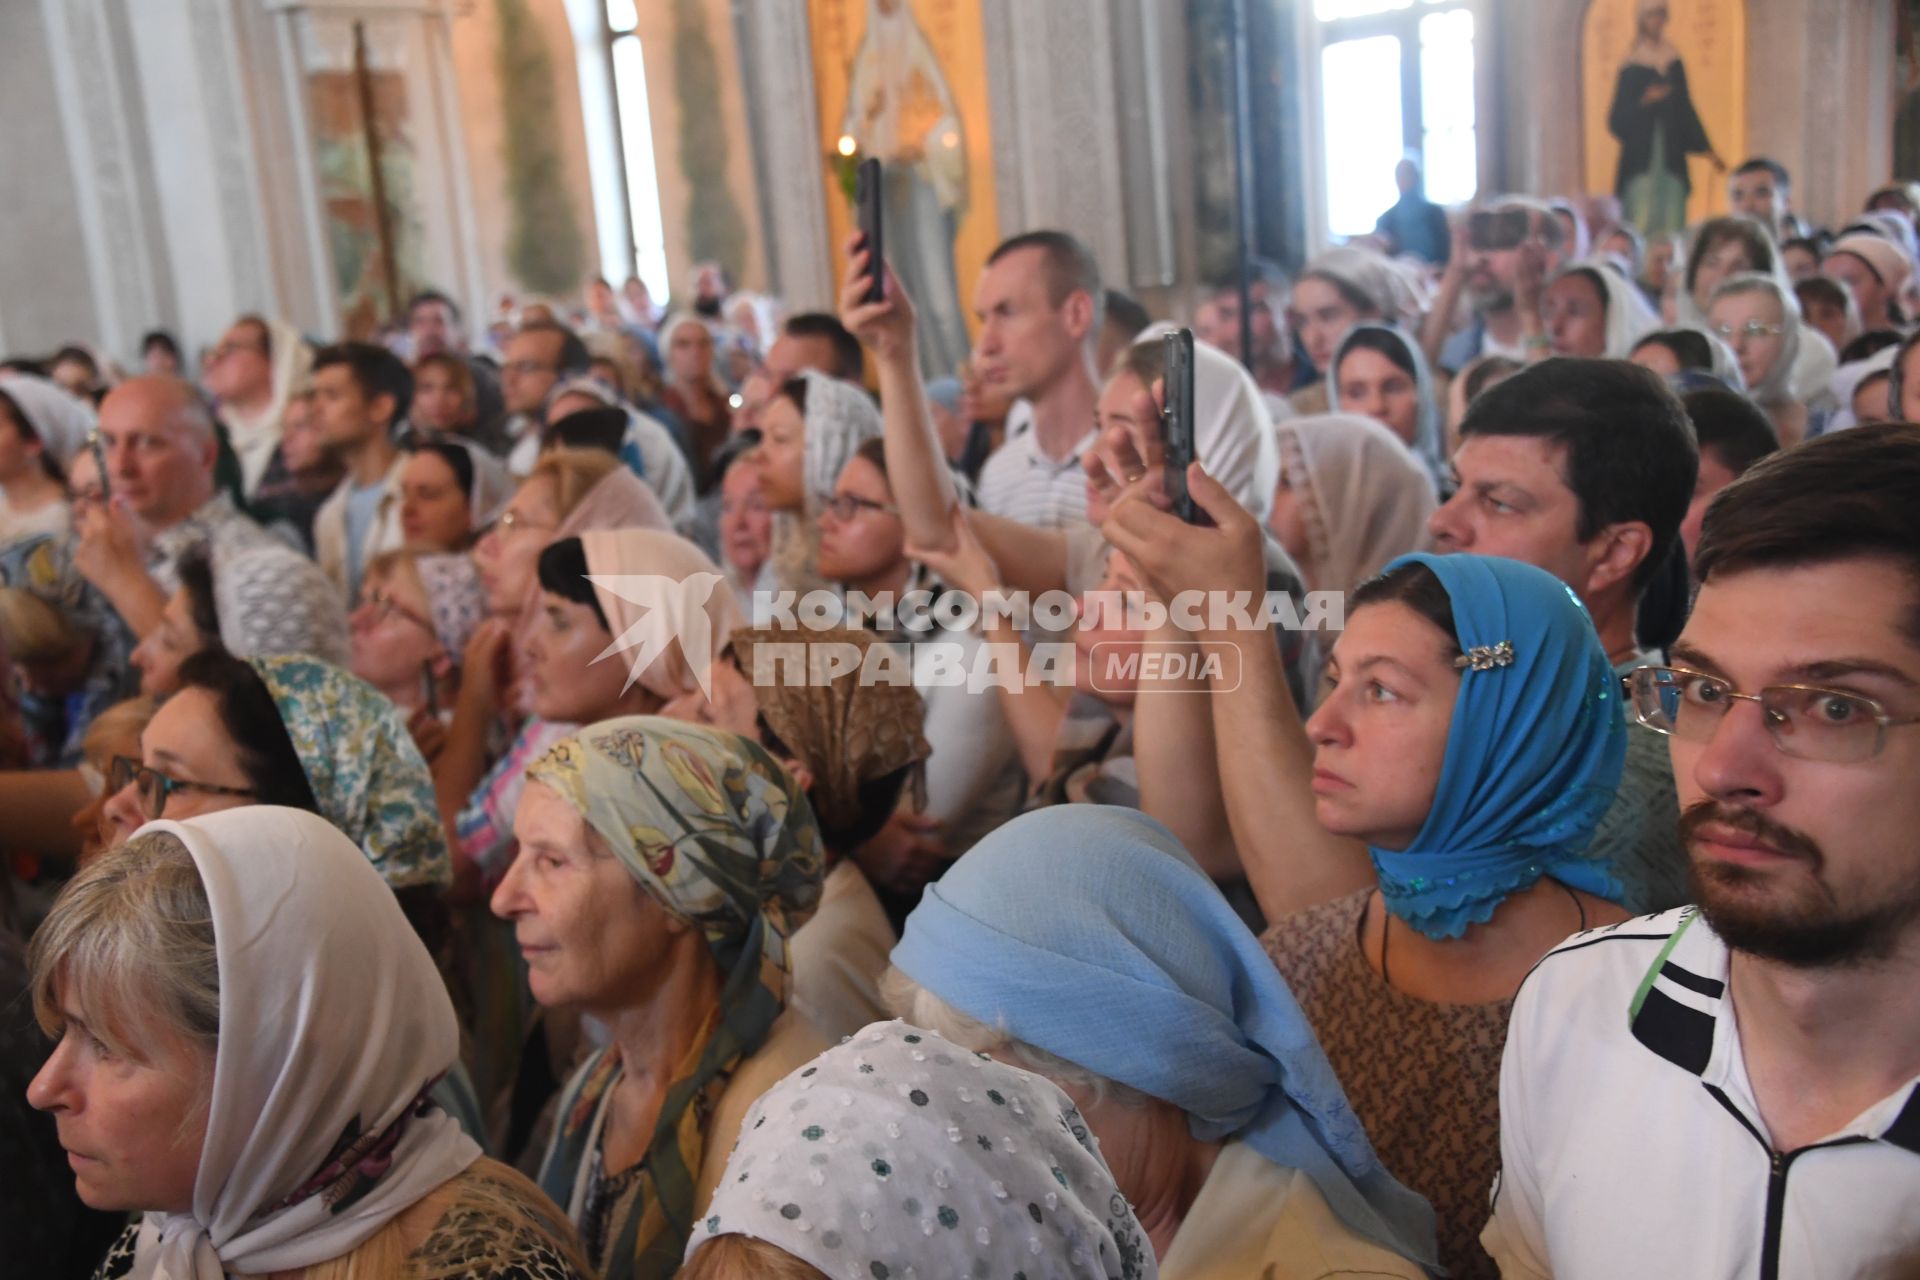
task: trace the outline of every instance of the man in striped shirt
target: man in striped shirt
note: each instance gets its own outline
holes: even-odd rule
[[[1095,411],[1100,387],[1094,363],[1104,293],[1091,249],[1067,231],[1045,230],[1018,235],[1002,243],[990,256],[976,288],[975,308],[979,326],[974,359],[989,387],[1017,400],[1007,422],[1006,440],[981,469],[979,504],[987,512],[1038,527],[1053,528],[1086,520],[1085,480],[1079,458],[1096,437]]]

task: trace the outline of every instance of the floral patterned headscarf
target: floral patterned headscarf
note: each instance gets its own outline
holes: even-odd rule
[[[266,684],[305,772],[322,817],[355,841],[391,887],[451,885],[451,861],[428,767],[395,704],[364,681],[335,666],[304,655],[251,658],[250,663]]]
[[[790,968],[788,937],[812,914],[820,895],[824,850],[811,808],[796,781],[759,744],[731,733],[657,717],[629,716],[596,723],[559,742],[527,769],[528,779],[548,786],[585,818],[643,889],[673,916],[702,929],[723,978],[719,1006],[702,1043],[670,1085],[645,1159],[646,1210],[629,1216],[640,1224],[620,1257],[605,1260],[608,1276],[667,1277],[676,1269],[693,1223],[695,1183],[707,1140],[701,1126],[737,1065],[761,1047],[785,1006]],[[562,1097],[561,1123],[541,1170],[540,1185],[577,1220],[596,1150],[606,1098],[620,1071],[617,1051],[608,1048],[588,1062]]]

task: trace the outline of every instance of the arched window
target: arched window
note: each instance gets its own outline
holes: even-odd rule
[[[1478,166],[1475,102],[1475,12],[1471,0],[1313,0],[1313,24],[1319,52],[1319,108],[1325,177],[1324,228],[1335,237],[1370,233],[1379,215],[1395,202],[1394,167],[1405,154],[1421,160],[1427,197],[1443,205],[1464,202],[1476,194]]]

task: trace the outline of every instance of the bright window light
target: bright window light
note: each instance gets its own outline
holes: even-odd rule
[[[1322,22],[1371,16],[1387,12],[1408,9],[1415,0],[1315,0],[1314,9],[1316,18]]]
[[[671,295],[642,49],[638,37],[624,36],[613,41],[611,50],[627,180],[629,213],[636,252],[634,270],[655,300],[663,301]]]
[[[1370,233],[1379,218],[1398,199],[1393,170],[1405,151],[1401,82],[1401,46],[1398,37],[1383,35],[1342,41],[1325,46],[1321,57],[1329,230],[1338,237]]]
[[[1419,24],[1421,92],[1425,188],[1428,198],[1440,204],[1457,204],[1470,200],[1477,191],[1477,152],[1475,126],[1473,15],[1467,8],[1423,15]]]

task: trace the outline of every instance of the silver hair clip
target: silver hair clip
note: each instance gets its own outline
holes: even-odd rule
[[[1512,665],[1516,658],[1511,642],[1504,640],[1490,646],[1473,646],[1452,662],[1455,668],[1483,671]]]

